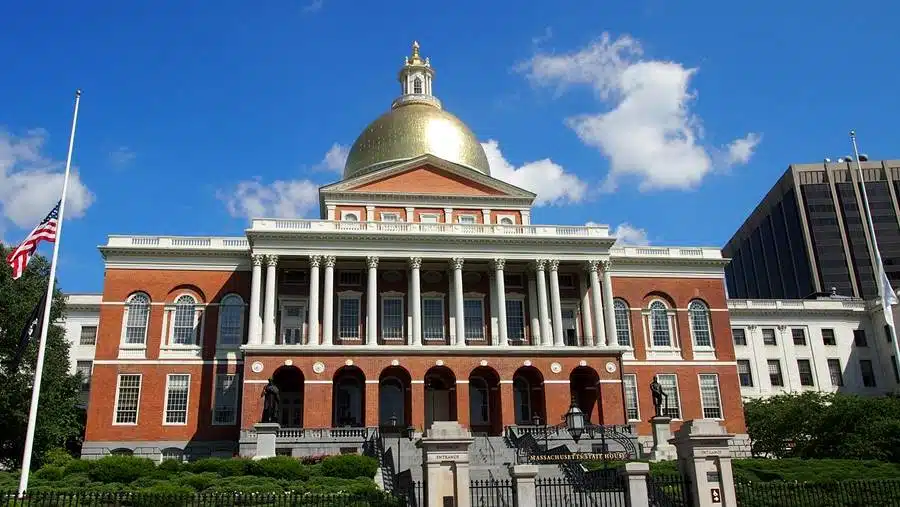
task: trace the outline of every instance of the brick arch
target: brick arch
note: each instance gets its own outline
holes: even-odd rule
[[[180,284],[173,287],[167,294],[166,299],[166,303],[172,304],[181,295],[187,293],[195,297],[198,303],[204,303],[208,302],[205,294],[198,286],[191,284]]]
[[[392,365],[384,368],[379,376],[378,393],[378,423],[380,427],[389,427],[392,417],[397,417],[397,426],[401,428],[410,426],[413,420],[412,413],[412,377],[409,371],[401,366]]]
[[[305,406],[304,405],[305,377],[301,369],[295,366],[282,365],[274,371],[271,377],[279,391],[281,412],[278,416],[278,420],[282,427],[303,427]]]
[[[366,377],[362,369],[354,365],[338,367],[333,376],[332,387],[332,427],[361,427],[365,425],[366,417]]]
[[[501,435],[503,427],[502,418],[502,394],[500,386],[500,375],[494,368],[487,366],[478,366],[471,371],[468,378],[469,382],[469,406],[461,409],[469,411],[470,428],[475,432],[482,432],[494,436]]]
[[[532,424],[535,415],[539,418],[540,424],[547,424],[546,396],[544,388],[544,377],[540,370],[533,366],[521,366],[513,373],[513,402],[516,424],[523,425]]]
[[[572,370],[569,376],[570,394],[572,400],[576,402],[578,407],[587,415],[589,420],[595,423],[599,422],[600,418],[599,414],[602,409],[599,387],[600,377],[598,373],[594,368],[587,366],[578,366]]]
[[[654,290],[645,294],[642,299],[642,307],[646,308],[654,299],[661,299],[668,305],[671,310],[677,308],[676,300],[666,292]]]
[[[433,421],[448,420],[458,420],[457,393],[457,378],[452,369],[446,366],[434,366],[425,371],[424,380],[425,428],[430,427]]]

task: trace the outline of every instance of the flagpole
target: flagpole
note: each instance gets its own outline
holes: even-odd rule
[[[882,299],[882,304],[885,322],[889,329],[889,337],[893,347],[895,368],[900,372],[900,345],[897,340],[893,312],[890,305],[885,299],[886,289],[884,285],[887,280],[888,285],[887,290],[893,291],[885,272],[878,244],[866,190],[864,177],[861,166],[855,131],[851,130],[850,134],[858,176],[860,183],[862,200],[867,222],[867,229],[870,236],[875,259],[875,276],[879,295]]]
[[[41,331],[28,421],[18,493],[19,498],[23,497],[28,485],[40,391],[49,325],[50,313],[53,297],[58,256],[62,233],[64,215],[71,165],[81,90],[76,90],[74,110],[66,163],[55,238],[45,301],[42,318]]]

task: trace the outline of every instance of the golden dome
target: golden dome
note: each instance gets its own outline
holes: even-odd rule
[[[429,154],[489,175],[490,171],[484,150],[471,130],[455,116],[443,110],[440,101],[432,94],[433,69],[428,58],[421,59],[418,42],[412,44],[412,55],[405,58],[405,63],[398,76],[401,87],[401,96],[394,100],[391,111],[384,114],[367,126],[351,147],[344,169],[344,179],[372,172],[387,165]]]
[[[416,103],[407,103],[396,108],[379,117],[366,128],[352,145],[344,170],[344,179],[374,171],[388,163],[399,162],[427,154],[431,154],[445,160],[471,168],[484,174],[491,175],[484,150],[472,131],[457,117],[432,105]]]

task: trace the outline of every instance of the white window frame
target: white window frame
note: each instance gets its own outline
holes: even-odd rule
[[[496,217],[496,224],[503,226],[509,227],[513,227],[517,225],[516,222],[516,216],[511,214],[498,214]],[[511,223],[507,224],[502,221],[507,218]]]
[[[418,222],[426,224],[435,224],[440,223],[440,215],[436,213],[420,213]]]
[[[351,210],[341,210],[341,221],[358,222],[362,222],[361,217],[359,211]],[[348,218],[352,216],[354,218]]]
[[[400,214],[397,212],[380,212],[380,222],[387,222],[391,223],[396,222],[400,222]],[[390,217],[390,219],[387,218]]]
[[[680,389],[678,375],[674,373],[659,373],[654,376],[661,385],[663,384],[659,380],[660,376],[670,376],[674,378],[675,394],[677,398],[677,402],[675,407],[677,410],[678,417],[674,417],[671,419],[680,421],[683,420],[682,399],[680,393]],[[664,406],[660,408],[665,408],[665,400],[663,405]],[[671,399],[667,401],[671,404]]]
[[[521,338],[514,338],[510,330],[510,312],[505,307],[507,334],[508,341],[520,341],[527,344],[530,337],[528,332],[529,318],[525,302],[525,295],[517,292],[507,292],[505,302],[517,302],[521,305],[523,321]]]
[[[160,459],[159,463],[162,463],[166,461],[173,461],[186,462],[184,450],[177,447],[167,447],[160,450]],[[171,451],[178,451],[178,457],[173,457]]]
[[[202,303],[197,296],[188,292],[182,292],[175,295],[171,303],[167,303],[164,307],[162,332],[160,350],[160,357],[200,357],[203,345],[203,337],[205,333],[206,304]],[[193,324],[194,333],[192,344],[180,344],[174,343],[175,321],[178,300],[184,297],[192,298],[194,307]]]
[[[680,341],[678,335],[677,325],[675,325],[676,313],[675,309],[664,300],[660,298],[654,298],[648,304],[646,308],[642,310],[643,323],[646,349],[648,359],[677,359],[681,357]],[[669,346],[655,346],[653,340],[653,330],[652,307],[657,302],[661,303],[665,307],[666,312],[669,340]]]
[[[146,352],[149,334],[149,325],[152,314],[152,299],[146,292],[138,291],[133,293],[126,299],[123,312],[119,349],[119,358],[145,358]],[[147,300],[147,317],[144,326],[143,341],[139,343],[127,343],[127,331],[129,327],[128,323],[132,309],[131,305],[137,296],[144,296]]]
[[[379,331],[382,339],[399,340],[405,339],[406,335],[406,310],[405,305],[406,294],[395,291],[381,292],[380,312],[379,319],[380,320]],[[395,336],[387,337],[385,333],[385,320],[384,316],[386,315],[385,304],[388,301],[399,301],[400,307],[400,329],[399,336]]]
[[[637,422],[641,421],[640,414],[641,413],[640,406],[640,399],[637,379],[637,375],[632,373],[633,374],[623,374],[623,390],[633,389],[635,403],[635,407],[637,414],[637,418],[628,418],[628,411],[627,398],[622,400],[625,404],[626,418],[628,422]],[[633,380],[633,385],[629,386],[625,379],[627,378]]]
[[[136,426],[139,422],[141,395],[142,394],[143,382],[142,373],[117,373],[117,381],[112,423],[113,426]],[[136,401],[135,418],[134,422],[118,422],[118,415],[120,400],[122,376],[138,377],[137,397]]]
[[[466,337],[465,340],[478,341],[483,341],[487,339],[488,335],[487,331],[488,325],[486,321],[485,308],[485,294],[474,292],[468,292],[464,294],[463,312],[464,330],[465,331],[469,330],[465,325],[465,303],[468,301],[479,301],[481,306],[481,333],[480,337]]]
[[[421,299],[421,303],[422,313],[421,317],[422,333],[422,337],[423,341],[444,341],[448,339],[447,325],[446,296],[444,293],[436,292],[427,292],[422,294]],[[430,337],[426,337],[425,328],[425,300],[441,300],[441,313],[442,335],[440,338]]]
[[[742,389],[752,389],[756,387],[756,383],[758,380],[754,381],[754,365],[753,360],[746,358],[736,358],[736,366],[738,375],[739,387]],[[750,377],[750,385],[743,385],[741,382],[741,375],[740,366],[742,362],[746,363]]]
[[[456,223],[464,225],[477,225],[477,215],[473,214],[465,213],[456,215]],[[472,221],[463,221],[464,218]]]
[[[246,308],[246,304],[241,296],[236,293],[229,293],[222,298],[218,307],[218,315],[217,332],[216,347],[219,349],[238,349],[243,344],[244,338],[244,332]],[[223,317],[224,314],[223,309],[228,308],[236,308],[241,307],[240,316],[238,320],[238,328],[237,343],[227,344],[222,342],[223,335],[222,331]],[[241,304],[224,304],[227,299],[237,297]]]
[[[170,373],[166,375],[166,379],[164,401],[162,413],[162,426],[186,426],[189,419],[191,403],[190,404],[191,384],[192,378],[190,373]],[[187,377],[187,388],[184,413],[184,422],[168,422],[169,407],[168,405],[170,397],[172,377]]]
[[[337,318],[337,337],[340,339],[355,340],[362,339],[363,335],[362,324],[362,310],[361,299],[362,293],[357,291],[342,291],[338,293]],[[345,300],[355,300],[357,304],[357,332],[355,337],[351,336],[343,336],[342,332],[343,328],[342,323],[343,306],[341,302]]]
[[[625,300],[621,298],[614,298],[613,310],[613,318],[616,323],[616,329],[617,333],[616,340],[616,344],[620,347],[625,347],[629,353],[633,354],[634,346],[634,338],[631,325],[631,308]],[[625,313],[625,326],[620,326],[617,319],[616,310],[619,303],[624,307]],[[623,331],[628,335],[628,345],[622,345],[619,339],[619,333]]]
[[[710,306],[700,299],[694,299],[689,302],[688,307],[687,316],[693,347],[694,359],[715,359],[715,340],[713,334]],[[710,344],[708,345],[698,345],[692,310],[693,305],[700,305],[705,310],[706,326]]]
[[[724,409],[719,378],[718,373],[700,373],[698,376],[698,385],[701,408],[701,418],[719,421],[724,420]],[[711,377],[715,378],[715,384],[718,408],[719,412],[719,417],[706,417],[706,409],[707,407],[703,399],[703,386],[702,381],[703,377]]]
[[[235,373],[217,373],[214,378],[212,415],[211,420],[213,426],[232,426],[237,424],[237,419],[239,395],[240,379],[239,375],[236,371]],[[233,394],[231,418],[228,422],[218,422],[216,418],[216,414],[219,408],[218,403],[219,399],[218,395],[219,389],[219,378],[233,377],[232,385],[233,387]]]
[[[86,324],[80,325],[79,330],[79,346],[96,346],[97,339],[98,335],[98,323],[93,323],[91,324]],[[86,328],[93,328],[93,340],[89,343],[84,343],[84,332]]]
[[[278,310],[279,314],[277,336],[276,340],[283,346],[300,346],[308,343],[309,302],[307,297],[301,296],[279,296],[278,301]],[[287,344],[284,340],[286,307],[299,307],[302,309],[301,314],[303,317],[300,324],[300,338],[297,344]]]

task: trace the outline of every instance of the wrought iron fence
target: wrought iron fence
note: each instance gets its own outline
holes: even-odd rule
[[[164,494],[152,493],[82,493],[60,492],[29,492],[21,499],[14,493],[0,494],[0,505],[7,507],[154,507],[180,507],[184,506],[203,507],[258,506],[281,507],[407,507],[404,499],[381,492],[346,494],[283,493],[279,494],[235,493]]]
[[[422,482],[413,482],[404,484],[402,483],[397,485],[393,492],[394,495],[406,502],[402,505],[409,507],[421,507],[425,506],[424,496],[424,486]]]
[[[475,480],[470,482],[470,495],[472,507],[514,507],[514,491],[512,482],[509,480]]]
[[[851,507],[874,506],[900,506],[900,479],[885,479],[883,480],[854,480],[816,483],[797,482],[739,483],[735,487],[738,505],[742,507]]]
[[[651,507],[691,507],[690,484],[682,475],[672,475],[652,476],[648,476],[648,494]]]
[[[564,478],[554,478],[536,479],[536,485],[537,507],[624,507],[626,503],[626,492],[624,479],[620,476],[590,480],[582,482],[574,481]]]

